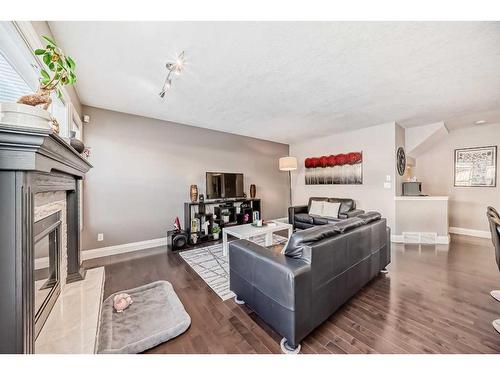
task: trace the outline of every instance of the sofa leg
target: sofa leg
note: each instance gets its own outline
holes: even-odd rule
[[[494,290],[490,292],[490,295],[495,299],[498,301],[500,301],[500,290]]]
[[[500,319],[497,319],[493,321],[492,324],[495,330],[500,334]]]
[[[284,354],[297,354],[299,353],[301,349],[301,345],[300,344],[294,347],[290,345],[289,344],[286,338],[283,338],[280,343],[280,345],[281,349]]]
[[[380,273],[385,274],[387,274],[389,271],[385,268],[381,270],[380,269]]]
[[[242,300],[238,299],[238,296],[236,295],[235,294],[234,299],[235,303],[239,305],[243,305],[246,303]]]

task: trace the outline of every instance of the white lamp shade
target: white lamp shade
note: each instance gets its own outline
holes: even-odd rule
[[[279,159],[279,170],[284,171],[288,171],[297,170],[297,159],[294,157],[283,157]]]

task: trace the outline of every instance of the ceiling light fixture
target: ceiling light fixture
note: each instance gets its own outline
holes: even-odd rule
[[[169,62],[166,63],[166,67],[168,71],[167,75],[165,80],[161,91],[158,95],[162,98],[164,98],[166,93],[172,86],[172,74],[179,76],[183,72],[185,65],[185,54],[183,50],[177,57],[175,63]]]
[[[484,120],[477,120],[479,121],[475,121],[474,124],[475,125],[481,125],[486,123],[486,121]]]

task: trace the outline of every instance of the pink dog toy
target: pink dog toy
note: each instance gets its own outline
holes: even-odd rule
[[[113,305],[117,313],[120,313],[129,307],[133,302],[133,301],[129,295],[125,293],[121,293],[113,297]]]

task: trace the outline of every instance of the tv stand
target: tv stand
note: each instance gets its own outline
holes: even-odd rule
[[[251,223],[253,219],[253,212],[258,211],[262,219],[261,199],[237,198],[235,199],[224,199],[206,200],[203,202],[184,202],[184,229],[189,233],[189,246],[194,245],[191,238],[191,234],[198,234],[197,244],[211,241],[215,241],[212,232],[215,223],[221,228]],[[229,220],[225,222],[222,216],[222,212],[228,212]],[[204,223],[208,223],[208,233],[202,232]],[[199,228],[192,228],[192,223],[196,218]],[[218,237],[222,239],[222,232]]]

